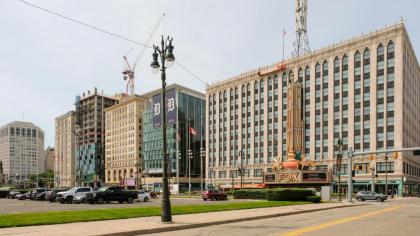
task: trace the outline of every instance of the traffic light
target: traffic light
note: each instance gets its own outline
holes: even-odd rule
[[[375,157],[372,153],[369,158],[371,161],[376,159],[375,158]]]
[[[352,177],[355,177],[355,170],[352,170]]]
[[[399,155],[398,156],[398,152],[394,152],[394,156],[393,157],[395,160],[398,159]]]

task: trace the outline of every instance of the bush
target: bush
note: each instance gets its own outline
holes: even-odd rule
[[[321,197],[319,196],[308,196],[307,195],[306,200],[313,203],[320,203],[321,201]]]
[[[266,197],[267,200],[272,201],[305,201],[307,200],[306,196],[314,196],[314,192],[313,191],[308,189],[292,188],[287,188],[283,189],[279,188],[281,189],[271,189],[267,190]]]
[[[265,189],[243,189],[239,190],[235,190],[233,194],[234,199],[266,199],[266,194],[267,190]]]

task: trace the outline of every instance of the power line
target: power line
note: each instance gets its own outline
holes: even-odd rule
[[[58,13],[39,6],[28,2],[23,0],[16,0],[18,1],[29,6],[33,7],[38,9],[49,13],[65,19],[74,23],[76,23],[95,30],[121,39],[137,44],[141,46],[147,47],[152,49],[152,47],[134,40],[128,38],[111,32],[92,25],[86,23],[79,20],[74,19],[63,15]]]
[[[59,17],[77,24],[82,25],[91,29],[110,35],[121,39],[147,48],[153,49],[153,47],[148,45],[131,39],[111,32],[89,24],[79,20],[69,17],[53,11],[23,0],[16,0],[26,5],[40,10]],[[208,84],[191,71],[184,66],[178,62],[175,63],[194,77],[197,79],[206,86],[208,86]]]

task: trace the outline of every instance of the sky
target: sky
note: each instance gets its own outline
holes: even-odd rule
[[[277,62],[282,59],[282,29],[286,31],[284,52],[286,59],[290,57],[295,36],[295,2],[291,0],[148,0],[25,0],[42,7],[104,29],[133,40],[145,43],[161,14],[167,13],[149,44],[159,44],[161,35],[173,36],[174,52],[177,62],[190,70],[202,80],[210,83],[226,79],[244,72]],[[28,6],[16,0],[0,0],[0,127],[15,120],[32,122],[45,131],[45,147],[54,146],[55,118],[73,109],[75,96],[95,87],[109,95],[126,91],[121,72],[124,68],[123,59],[124,54],[132,64],[143,47],[135,44],[88,28]],[[420,1],[414,0],[397,1],[387,0],[308,0],[308,36],[311,49],[318,49],[398,22],[403,17],[411,42],[418,56],[420,52],[420,30],[418,26]],[[160,76],[152,73],[150,66],[152,50],[147,48],[136,69],[136,93],[141,94],[161,87]],[[203,92],[206,85],[176,64],[167,70],[167,84],[176,83]]]

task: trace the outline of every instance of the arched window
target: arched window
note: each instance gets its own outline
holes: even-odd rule
[[[319,63],[317,61],[315,69],[315,75],[316,79],[318,77],[320,77],[321,69],[321,67]]]
[[[390,41],[389,42],[387,46],[387,59],[393,59],[394,57],[395,47],[393,42],[392,40]]]
[[[338,67],[338,71],[340,67],[340,62],[338,57],[335,57],[334,62],[334,71],[336,67],[337,69]],[[336,70],[335,72],[337,72]]]
[[[354,56],[355,67],[359,67],[360,66],[361,58],[360,52],[357,50]],[[358,62],[359,62],[359,65],[355,64]]]
[[[328,75],[328,64],[326,60],[324,60],[322,67],[323,72],[323,76]]]
[[[254,83],[254,93],[257,94],[258,93],[259,85],[258,87],[258,83],[256,80]]]
[[[377,61],[380,62],[380,61],[384,61],[384,48],[382,44],[380,43],[377,48]]]
[[[365,48],[363,55],[363,59],[366,60],[370,59],[370,52],[369,48]]]
[[[343,66],[342,70],[346,70],[349,68],[344,68],[344,66],[348,66],[348,58],[346,54],[344,54],[342,60],[342,68]]]
[[[115,169],[113,172],[113,178],[115,182],[117,179],[117,173]]]
[[[305,80],[308,81],[310,80],[310,68],[311,67],[307,66],[305,68]]]
[[[298,82],[303,83],[303,75],[304,77],[303,72],[302,68],[299,68],[298,73]]]
[[[108,181],[112,180],[111,179],[111,171],[108,171]]]

